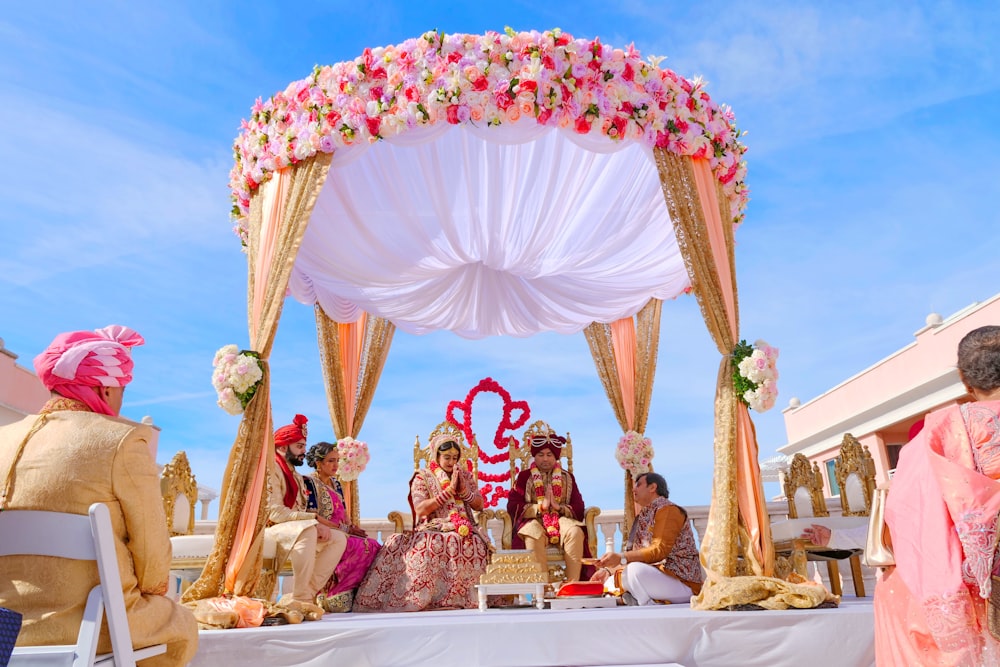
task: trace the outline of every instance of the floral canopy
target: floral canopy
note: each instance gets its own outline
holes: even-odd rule
[[[728,355],[739,338],[732,236],[746,205],[744,150],[730,110],[715,103],[701,87],[637,53],[555,31],[522,33],[508,32],[479,35],[428,33],[395,46],[368,49],[356,59],[316,69],[266,101],[257,101],[234,146],[236,162],[230,177],[238,233],[247,248],[249,265],[248,306],[251,345],[267,360],[286,291],[301,302],[315,306],[330,409],[337,436],[358,435],[395,327],[417,334],[444,329],[472,338],[496,335],[529,336],[540,331],[585,332],[622,430],[644,431],[655,364],[661,302],[693,289],[722,355]],[[757,574],[771,574],[773,560],[751,422],[735,398],[726,356],[720,364],[713,508],[702,554],[708,569],[725,577],[736,573],[738,527],[750,537],[744,552]],[[259,581],[264,472],[271,457],[269,387],[262,387],[246,411],[225,478],[215,553],[188,598],[251,590]]]

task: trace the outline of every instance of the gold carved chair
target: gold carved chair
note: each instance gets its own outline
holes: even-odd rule
[[[160,487],[172,548],[171,572],[179,581],[179,592],[199,576],[211,552],[214,542],[214,535],[194,535],[195,508],[198,497],[197,484],[185,452],[179,450],[161,472]]]
[[[531,460],[530,442],[533,437],[543,435],[552,435],[557,434],[546,422],[539,420],[531,424],[523,434],[521,448],[509,448],[510,486],[512,490],[519,473],[530,466]],[[562,581],[565,577],[565,560],[561,549],[557,544],[547,548],[549,577],[551,582]],[[584,519],[590,555],[597,555],[597,541],[596,518],[601,514],[598,507],[592,506],[585,509]],[[514,531],[513,519],[505,509],[496,510],[496,516],[503,522],[502,549],[511,550]],[[573,471],[572,442],[568,431],[565,436],[566,442],[561,451],[560,465],[572,475]]]
[[[461,458],[460,465],[466,465],[466,462],[471,462],[471,472],[478,485],[478,445],[475,439],[470,443],[466,443],[464,435],[460,429],[448,421],[444,421],[437,425],[428,438],[428,443],[440,435],[447,435],[458,444],[461,452]],[[430,463],[434,461],[436,452],[422,446],[418,435],[415,439],[413,450],[414,472],[428,467]],[[386,517],[394,524],[394,532],[399,533],[407,529],[412,529],[412,514],[408,511],[392,511]],[[485,532],[488,521],[495,515],[491,509],[476,513],[477,522]]]
[[[784,490],[789,508],[788,513],[789,519],[829,518],[823,490],[823,479],[818,466],[815,462],[811,463],[803,454],[797,453],[793,458],[784,483]],[[775,543],[775,554],[789,556],[801,575],[805,575],[805,560],[826,561],[831,590],[836,595],[842,595],[838,560],[850,559],[855,592],[858,597],[865,597],[865,591],[859,555],[855,550],[841,550],[815,545],[799,537]]]
[[[841,492],[842,515],[847,516],[869,516],[875,487],[875,465],[867,446],[862,445],[852,434],[848,433],[843,438],[839,455],[834,464],[834,475]]]

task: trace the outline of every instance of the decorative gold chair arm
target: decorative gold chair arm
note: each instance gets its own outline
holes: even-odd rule
[[[488,534],[488,522],[496,517],[496,511],[489,509],[485,509],[479,512],[476,515],[477,523],[481,530]]]
[[[592,556],[596,556],[597,552],[597,536],[596,519],[601,513],[601,509],[595,506],[586,507],[584,521],[588,536],[588,545]]]
[[[388,520],[393,522],[394,526],[394,533],[400,533],[404,532],[404,519],[402,513],[398,511],[391,511],[387,516]]]
[[[505,550],[511,549],[513,530],[512,518],[505,509],[499,509],[495,511],[495,516],[502,521],[503,527],[503,531],[501,541],[501,548]]]

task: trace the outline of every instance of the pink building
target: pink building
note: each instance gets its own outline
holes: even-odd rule
[[[793,398],[783,412],[788,443],[778,450],[788,457],[800,452],[819,465],[823,472],[828,496],[840,496],[833,473],[834,460],[845,433],[850,433],[870,450],[876,465],[876,482],[883,482],[889,477],[897,462],[900,449],[907,443],[910,430],[926,413],[943,406],[970,400],[955,368],[957,344],[966,333],[981,326],[1000,324],[1000,293],[983,302],[976,303],[944,319],[938,314],[929,314],[924,327],[914,333],[915,340],[891,355],[804,404]]]
[[[42,384],[33,371],[17,363],[18,355],[4,347],[4,340],[0,337],[0,426],[21,420],[25,415],[37,413],[49,397],[49,392]]]

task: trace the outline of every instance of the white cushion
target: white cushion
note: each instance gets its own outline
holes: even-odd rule
[[[214,543],[214,535],[185,535],[181,536],[175,536],[170,538],[172,549],[174,559],[203,558],[208,558],[212,550]]]

